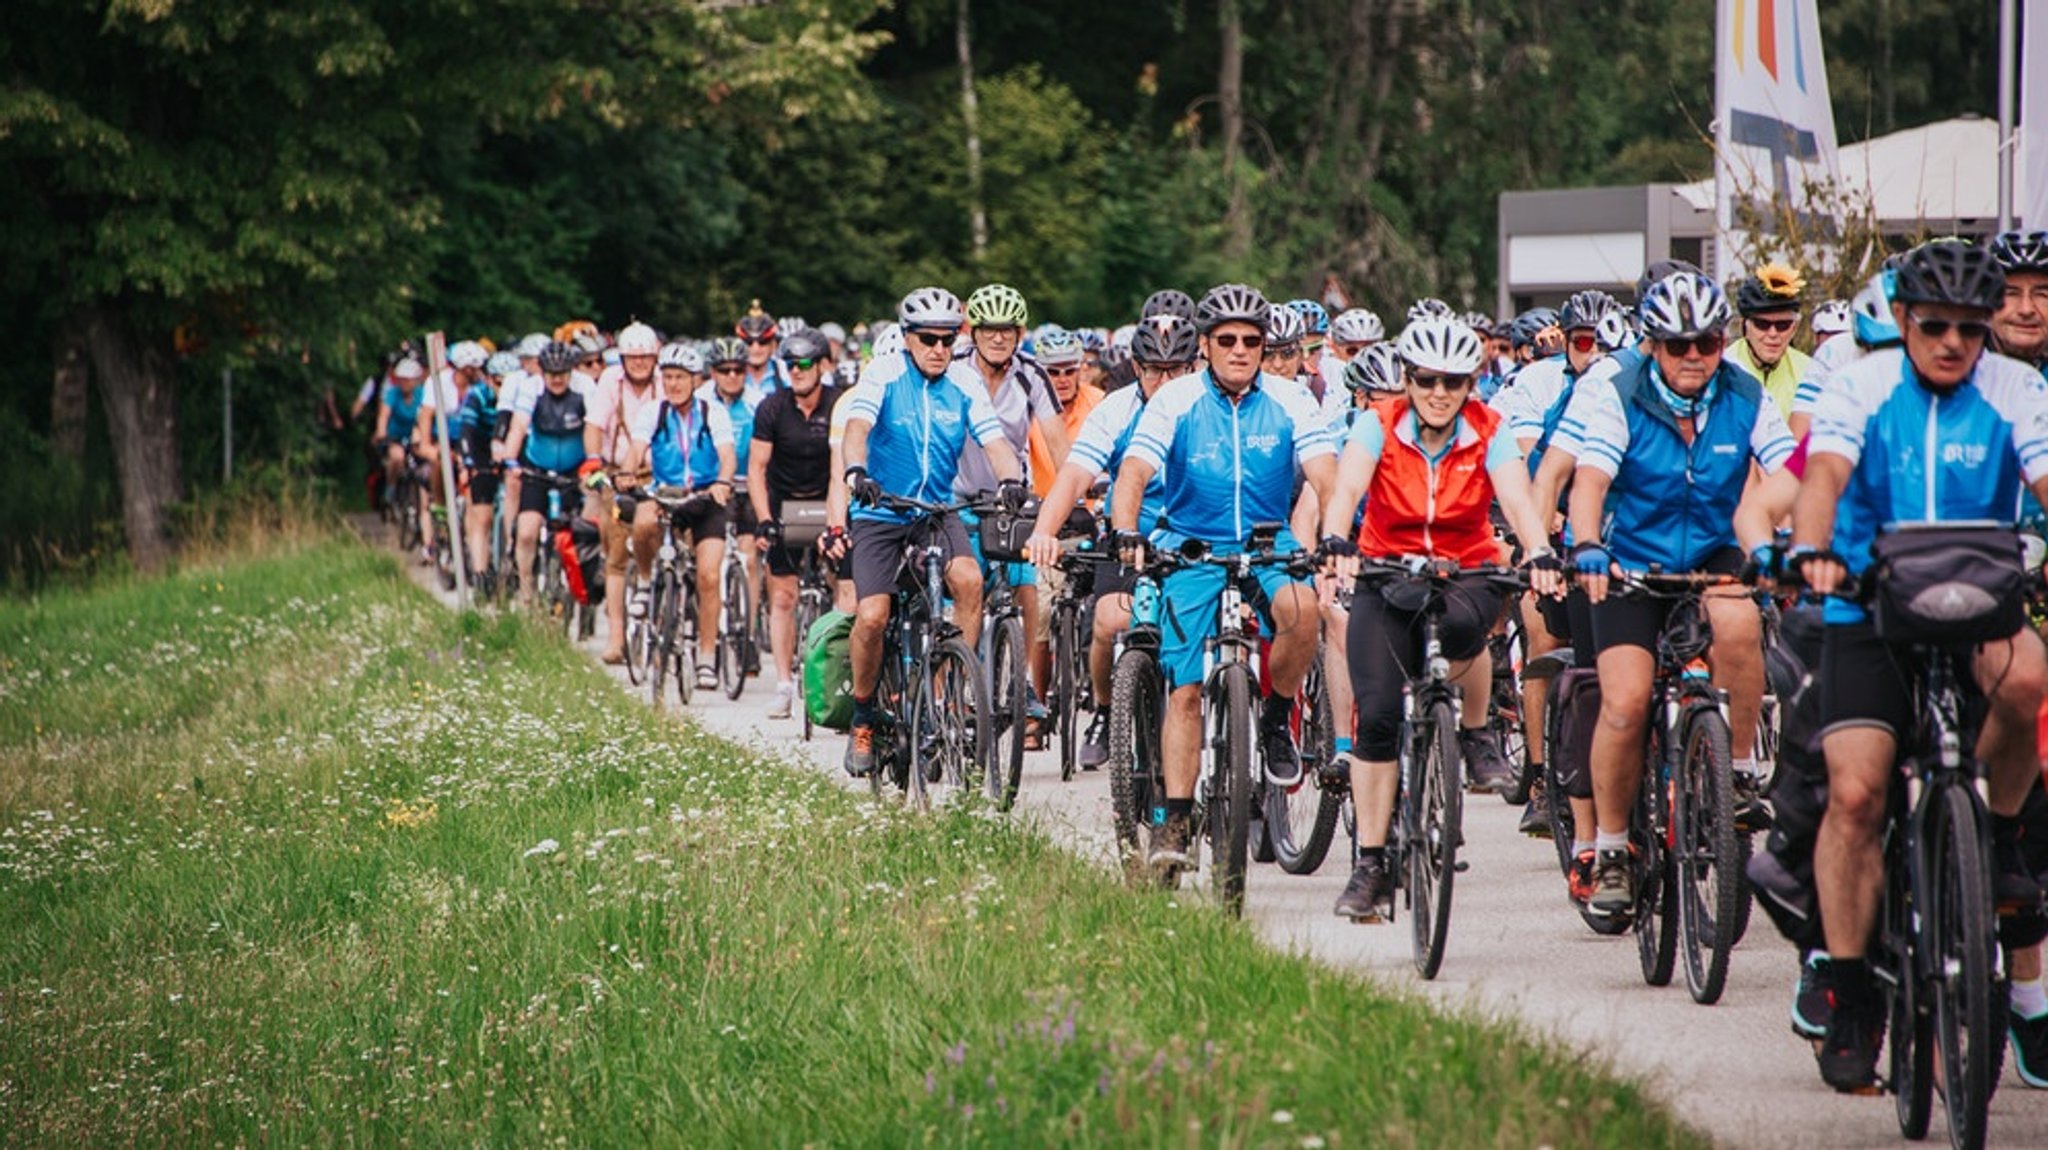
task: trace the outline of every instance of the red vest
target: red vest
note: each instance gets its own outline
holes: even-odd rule
[[[1388,559],[1414,554],[1451,560],[1466,568],[1502,561],[1489,515],[1495,491],[1485,465],[1490,443],[1500,423],[1498,413],[1480,402],[1470,401],[1462,409],[1457,437],[1440,459],[1431,465],[1415,441],[1411,406],[1405,399],[1364,414],[1381,420],[1384,445],[1367,495],[1365,514],[1358,541],[1363,555]]]

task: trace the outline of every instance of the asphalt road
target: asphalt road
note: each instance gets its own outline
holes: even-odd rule
[[[1269,945],[1362,975],[1386,991],[1419,996],[1441,1007],[1513,1021],[1647,1086],[1683,1119],[1729,1147],[1884,1147],[1901,1145],[1890,1097],[1838,1096],[1820,1081],[1809,1044],[1791,1032],[1787,1012],[1797,971],[1795,954],[1759,911],[1732,960],[1726,992],[1716,1006],[1695,1005],[1685,989],[1682,968],[1668,988],[1644,985],[1632,936],[1597,938],[1567,904],[1550,843],[1517,834],[1518,811],[1492,796],[1467,796],[1465,858],[1471,869],[1458,878],[1446,957],[1437,979],[1424,983],[1413,970],[1408,924],[1358,925],[1332,916],[1331,907],[1347,876],[1341,842],[1317,874],[1291,877],[1270,864],[1253,866],[1245,916]],[[1112,865],[1107,775],[1085,772],[1062,784],[1053,753],[1027,754],[1017,814],[1080,855]],[[767,677],[751,681],[739,701],[700,691],[686,712],[703,730],[842,779],[843,737],[822,729],[811,743],[801,741],[801,721],[766,718],[772,690]],[[2010,1071],[1992,1101],[1991,1146],[2048,1148],[2048,1091],[2028,1090]],[[1928,1144],[1943,1144],[1947,1134],[1938,1101]],[[646,688],[629,686],[623,668],[611,668],[622,688],[645,700]],[[423,587],[430,583],[424,569],[408,564]],[[602,638],[585,645],[595,660]]]

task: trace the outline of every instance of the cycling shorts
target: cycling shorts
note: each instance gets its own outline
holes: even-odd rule
[[[714,540],[722,541],[733,507],[719,505],[715,500],[707,498],[693,501],[671,513],[671,522],[675,529],[688,534],[693,545]],[[736,495],[733,502],[739,502]]]
[[[1161,587],[1161,662],[1170,687],[1196,686],[1202,682],[1202,667],[1205,644],[1215,634],[1218,606],[1229,576],[1225,569],[1204,563],[1169,574]],[[1261,624],[1269,635],[1273,629],[1269,603],[1283,588],[1301,582],[1276,565],[1255,568],[1253,575],[1262,594],[1258,605]]]
[[[1423,611],[1390,604],[1377,582],[1360,582],[1352,598],[1345,646],[1356,711],[1355,749],[1359,757],[1372,762],[1393,761],[1398,757],[1405,685],[1417,672],[1423,659]],[[1458,578],[1444,593],[1444,612],[1439,623],[1439,638],[1445,657],[1454,662],[1469,661],[1485,649],[1490,634],[1504,607],[1503,595],[1482,576]]]
[[[549,484],[538,479],[530,478],[520,484],[519,509],[521,513],[534,513],[545,517],[548,511],[549,495]],[[579,487],[561,491],[561,502],[562,512],[565,517],[575,518],[583,504],[583,492]]]
[[[1611,588],[1609,596],[1604,602],[1591,606],[1590,617],[1594,650],[1596,654],[1615,647],[1632,646],[1654,653],[1657,647],[1657,640],[1679,600],[1671,598],[1616,595]],[[1740,573],[1744,564],[1742,553],[1736,547],[1726,547],[1713,552],[1700,567],[1701,572],[1731,576]]]
[[[930,538],[933,520],[922,518],[909,523],[896,523],[883,520],[854,519],[850,528],[852,551],[849,564],[857,598],[894,594],[906,542]],[[950,566],[954,559],[974,556],[967,530],[958,517],[948,516],[943,519],[938,540],[946,566]]]
[[[471,470],[469,481],[468,493],[471,506],[484,506],[492,504],[496,501],[502,480],[501,472],[495,467]]]
[[[1562,600],[1546,596],[1536,596],[1537,611],[1551,635],[1572,649],[1576,665],[1590,667],[1594,666],[1592,607],[1583,590],[1573,586]]]
[[[1919,663],[1913,649],[1892,645],[1879,638],[1872,623],[1864,622],[1852,624],[1829,624],[1824,631],[1819,677],[1821,693],[1820,729],[1823,736],[1838,729],[1877,728],[1899,738],[1909,732],[1915,718],[1912,684]],[[1951,649],[1958,666],[1958,685],[1966,700],[1975,701],[1982,698],[1974,677],[1969,671],[1975,647],[1966,645]]]

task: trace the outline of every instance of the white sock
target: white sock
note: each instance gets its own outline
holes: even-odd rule
[[[1596,851],[1595,843],[1591,841],[1576,841],[1572,843],[1571,849],[1574,859],[1584,853]]]
[[[2027,1019],[2036,1019],[2048,1015],[2048,986],[2044,986],[2043,980],[2037,979],[2026,983],[2014,982],[2010,989],[2010,1007],[2014,1012]]]
[[[1760,773],[1758,761],[1753,758],[1738,758],[1733,760],[1732,769],[1735,774],[1744,775],[1755,777]]]
[[[1612,850],[1621,851],[1626,851],[1629,845],[1626,832],[1616,833],[1610,833],[1596,830],[1596,836],[1594,847],[1596,851],[1603,852]]]

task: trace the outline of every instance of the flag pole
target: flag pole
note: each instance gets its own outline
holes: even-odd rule
[[[1998,93],[1998,226],[2001,233],[2013,227],[2015,135],[2015,64],[2017,40],[2016,6],[2014,0],[2000,0]]]
[[[429,385],[434,401],[434,431],[438,447],[439,465],[443,486],[449,552],[457,586],[458,607],[466,609],[471,605],[466,567],[467,559],[466,525],[457,506],[455,476],[448,427],[447,401],[454,398],[452,382],[445,395],[440,389],[446,366],[444,333],[437,331],[427,334],[427,347],[430,363]]]

